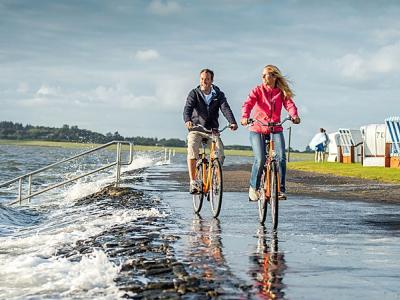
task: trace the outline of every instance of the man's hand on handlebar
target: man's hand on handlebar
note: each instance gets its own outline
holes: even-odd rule
[[[187,129],[191,129],[193,127],[193,123],[190,121],[189,121],[185,123],[185,125]]]
[[[238,125],[236,124],[230,124],[230,130],[234,131],[238,129]]]

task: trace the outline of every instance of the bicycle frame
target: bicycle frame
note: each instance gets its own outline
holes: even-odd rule
[[[211,184],[212,169],[207,158],[206,151],[206,143],[203,143],[202,146],[203,152],[202,150],[201,157],[203,168],[203,170],[206,170],[206,172],[203,171],[203,180],[202,178],[203,184],[203,193],[206,194],[209,192]],[[216,136],[213,135],[212,138],[210,150],[210,163],[212,163],[215,158],[216,156],[217,158],[216,151]]]
[[[270,172],[272,164],[277,161],[276,160],[275,147],[274,142],[272,136],[273,133],[271,132],[270,140],[269,142],[266,163],[264,167],[266,176],[266,182],[265,197],[266,199],[270,199],[271,195],[271,172]],[[277,182],[278,194],[280,191],[280,178],[278,175]]]
[[[216,132],[212,130],[209,130],[200,125],[195,125],[198,127],[202,129],[206,134],[211,135],[210,159],[210,161],[208,161],[206,153],[206,147],[207,143],[202,143],[202,149],[201,158],[203,170],[202,178],[203,184],[203,194],[207,194],[209,192],[211,184],[212,170],[211,166],[214,159],[218,158],[217,148],[216,150],[217,139],[220,133],[221,133],[226,129],[230,127],[230,123],[220,130]]]

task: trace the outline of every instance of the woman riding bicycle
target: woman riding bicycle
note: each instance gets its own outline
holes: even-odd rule
[[[282,106],[287,110],[295,124],[299,124],[300,120],[296,106],[292,99],[294,94],[289,86],[288,82],[277,67],[273,65],[268,65],[264,67],[262,74],[262,84],[255,87],[250,93],[247,99],[242,106],[242,112],[241,125],[248,125],[248,120],[254,107],[253,117],[265,123],[269,122],[280,123],[280,119]],[[249,192],[249,201],[257,201],[259,197],[259,193],[260,181],[266,159],[266,140],[271,139],[271,133],[269,127],[260,125],[259,123],[255,123],[249,127],[250,133],[250,140],[254,154],[254,161],[251,172]],[[285,177],[286,173],[286,162],[285,143],[282,126],[276,126],[273,131],[272,137],[274,141],[276,153],[279,157],[280,191],[279,199],[286,199]]]

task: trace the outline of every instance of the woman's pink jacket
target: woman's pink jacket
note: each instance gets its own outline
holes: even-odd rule
[[[242,118],[249,118],[254,107],[253,117],[265,123],[270,122],[280,122],[281,118],[280,119],[282,106],[286,109],[292,118],[298,117],[297,108],[292,99],[287,97],[285,99],[283,92],[278,88],[272,88],[264,84],[262,84],[254,88],[250,93],[247,99],[242,106]],[[269,130],[267,126],[263,126],[256,122],[255,121],[254,125],[249,127],[249,130],[259,133],[268,134]],[[273,132],[282,132],[283,130],[282,126],[276,126]]]

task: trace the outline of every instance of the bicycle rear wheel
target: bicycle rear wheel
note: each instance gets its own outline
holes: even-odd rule
[[[195,213],[198,214],[200,211],[202,207],[204,195],[202,189],[201,192],[198,194],[193,194],[193,208]],[[196,173],[195,180],[201,182],[203,182],[203,165],[200,160],[197,165],[196,168]]]
[[[278,226],[278,213],[279,209],[278,192],[278,175],[279,175],[278,171],[278,167],[276,162],[271,163],[271,193],[270,202],[271,208],[272,226],[273,230],[276,230]]]
[[[264,225],[266,219],[267,211],[267,203],[268,199],[266,199],[266,178],[267,180],[266,174],[267,174],[265,169],[264,169],[262,174],[260,182],[260,186],[259,190],[261,194],[260,195],[258,202],[258,204],[259,220],[261,225]]]
[[[222,203],[223,187],[222,167],[218,159],[214,159],[211,166],[212,170],[211,179],[211,188],[209,194],[210,198],[210,202],[212,213],[214,218],[218,217],[220,213]]]

